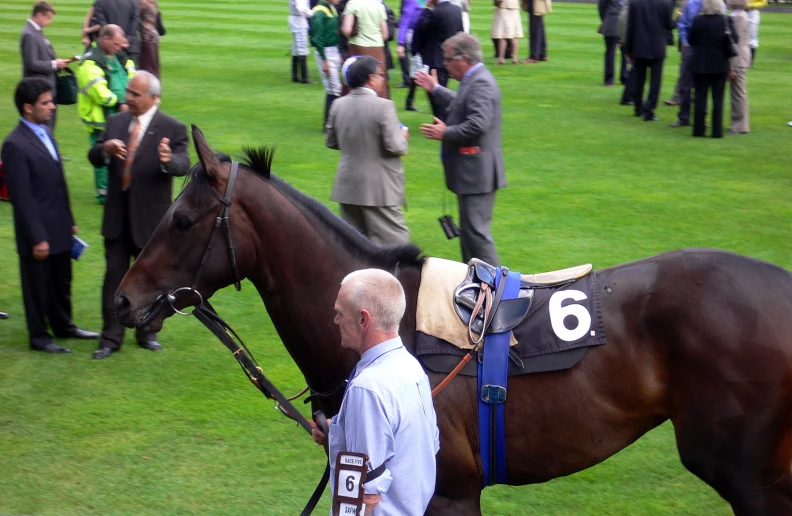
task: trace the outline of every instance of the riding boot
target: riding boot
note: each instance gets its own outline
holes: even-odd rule
[[[298,75],[299,57],[297,56],[292,56],[292,82],[300,82]]]
[[[309,84],[308,75],[307,65],[307,61],[306,56],[300,56],[299,59],[300,72],[301,78],[300,82],[304,84]]]
[[[324,122],[323,129],[326,125],[329,114],[330,109],[332,104],[338,97],[334,95],[326,95],[326,98],[324,114]]]

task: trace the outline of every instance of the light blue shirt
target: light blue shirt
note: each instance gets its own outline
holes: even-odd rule
[[[677,22],[677,27],[680,41],[684,45],[688,45],[688,32],[691,28],[694,17],[699,14],[701,7],[701,0],[688,0],[684,8],[682,13]]]
[[[331,472],[330,480],[331,492],[334,492],[336,458],[340,451],[365,453],[369,458],[369,471],[384,463],[387,469],[381,476],[365,485],[364,494],[381,495],[381,499],[374,511],[375,516],[422,516],[434,492],[436,473],[435,456],[439,449],[439,432],[428,378],[418,362],[403,346],[399,337],[378,344],[364,352],[348,385],[339,413],[330,424],[329,445]]]
[[[55,161],[58,161],[58,156],[53,142],[46,127],[42,125],[33,124],[22,117],[20,120],[32,130],[45,146]]]

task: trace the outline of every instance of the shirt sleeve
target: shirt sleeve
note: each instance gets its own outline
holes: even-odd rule
[[[369,457],[369,466],[370,470],[377,468],[393,457],[395,452],[395,440],[391,423],[385,404],[378,394],[367,389],[353,386],[347,391],[345,403],[346,407],[345,423],[346,449],[353,452],[364,453]],[[386,468],[382,475],[366,484],[364,490],[365,494],[378,495],[387,492],[393,480],[390,471]]]

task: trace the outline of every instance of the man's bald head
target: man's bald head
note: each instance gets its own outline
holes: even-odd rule
[[[126,39],[123,31],[119,26],[112,24],[103,26],[99,33],[99,40],[98,44],[106,55],[113,56],[122,50],[124,43]]]

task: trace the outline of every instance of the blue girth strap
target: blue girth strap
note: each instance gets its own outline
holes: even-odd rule
[[[507,483],[504,413],[507,390],[507,377],[511,331],[498,334],[490,334],[485,337],[483,356],[478,365],[479,418],[480,454],[484,471],[483,486]],[[496,291],[501,281],[506,281],[501,300],[518,298],[521,274],[509,271],[504,280],[500,266],[496,273],[495,285]]]

